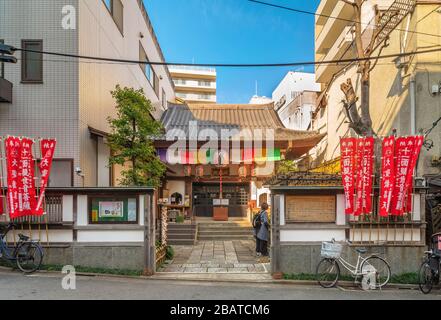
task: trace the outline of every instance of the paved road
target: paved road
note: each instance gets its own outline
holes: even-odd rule
[[[188,300],[192,299],[196,300],[201,299],[227,300],[234,299],[256,300],[287,299],[441,299],[441,291],[437,290],[429,295],[424,295],[416,290],[388,290],[368,292],[338,288],[328,289],[323,289],[316,286],[309,286],[278,284],[259,284],[196,282],[161,280],[129,279],[108,277],[77,277],[76,290],[64,290],[61,286],[61,280],[63,275],[42,273],[30,276],[25,276],[16,272],[0,271],[0,300],[15,299],[127,299],[135,300],[144,299]]]

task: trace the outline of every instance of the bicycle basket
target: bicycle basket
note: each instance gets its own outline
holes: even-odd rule
[[[325,258],[338,259],[341,255],[343,247],[342,245],[338,243],[328,242],[324,242],[322,243],[321,252],[321,257]]]

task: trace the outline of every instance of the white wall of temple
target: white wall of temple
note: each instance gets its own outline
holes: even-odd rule
[[[382,226],[379,228],[371,227],[367,227],[363,229],[355,228],[349,228],[349,239],[346,235],[346,231],[349,227],[347,220],[355,218],[345,214],[344,203],[344,194],[337,194],[336,199],[336,216],[335,223],[287,223],[286,218],[285,195],[280,195],[279,199],[280,217],[280,242],[316,242],[329,241],[333,239],[340,241],[350,240],[356,242],[373,242],[381,243],[386,241],[391,243],[398,242],[417,242],[421,241],[421,229],[418,227],[407,227],[391,225],[389,228]],[[412,221],[418,222],[421,221],[421,194],[413,194],[413,206]]]

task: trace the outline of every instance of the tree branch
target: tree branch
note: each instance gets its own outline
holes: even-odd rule
[[[379,56],[380,56],[384,48],[388,47],[389,46],[388,39],[389,41],[389,37],[386,37],[385,41],[384,39],[384,43],[379,50],[377,57],[374,62],[373,64],[368,71],[369,73],[374,69],[377,64],[379,60]]]

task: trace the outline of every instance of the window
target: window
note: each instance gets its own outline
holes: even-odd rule
[[[198,85],[200,86],[211,87],[211,82],[209,81],[198,81]]]
[[[164,89],[162,89],[162,105],[165,110],[167,107],[167,101],[166,94]]]
[[[151,69],[152,71],[151,65],[147,64],[140,64],[140,66],[143,72],[149,81],[150,83],[151,81]],[[139,45],[139,60],[148,62],[149,60],[145,51],[141,43]]]
[[[153,71],[153,68],[152,70],[154,83],[153,84],[153,88],[155,92],[155,93],[159,100],[160,85],[159,87],[159,78],[157,74]]]
[[[121,33],[122,35],[123,33],[124,19],[124,8],[122,3],[121,0],[103,0],[103,2],[107,8],[113,19],[117,27]]]
[[[43,57],[42,53],[22,51],[22,83],[43,83]],[[26,50],[43,51],[43,40],[22,40],[22,48]]]
[[[0,66],[0,78],[4,78],[4,63],[1,63]],[[0,38],[0,44],[4,44],[4,40],[1,40]],[[4,54],[0,55],[3,56],[3,55]]]
[[[74,162],[73,159],[53,159],[51,170],[48,183],[48,187],[73,187],[73,178],[74,174],[73,165]]]

